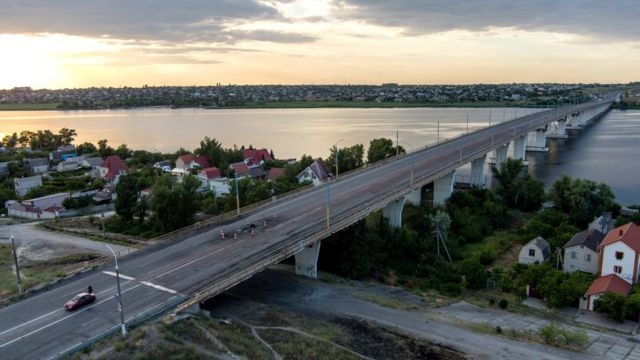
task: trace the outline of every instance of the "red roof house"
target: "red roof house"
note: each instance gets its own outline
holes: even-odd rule
[[[627,296],[633,286],[615,274],[610,274],[598,278],[592,283],[585,294],[587,301],[588,310],[593,311],[594,309],[595,300],[604,293],[608,291]]]
[[[216,167],[210,167],[202,169],[198,174],[204,177],[205,177],[209,180],[219,178],[221,177],[221,173],[219,169]]]
[[[269,152],[264,148],[262,149],[243,149],[243,158],[245,159],[245,163],[250,166],[254,166],[259,165],[264,161],[269,161],[273,160]]]
[[[183,169],[191,169],[195,167],[207,168],[211,167],[211,166],[206,157],[207,156],[202,155],[196,156],[192,154],[186,154],[178,157],[176,161],[176,167]]]
[[[107,180],[111,181],[116,180],[118,176],[127,174],[128,168],[119,156],[115,155],[111,155],[105,159],[102,163],[99,168],[100,172],[100,177]]]
[[[243,177],[244,176],[248,175],[250,172],[250,170],[246,163],[242,162],[238,162],[240,163],[235,163],[230,165],[230,168],[234,170],[237,176]]]

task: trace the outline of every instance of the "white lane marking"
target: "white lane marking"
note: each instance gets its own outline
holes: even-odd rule
[[[89,321],[81,325],[81,326],[85,326],[88,325],[93,322],[98,320],[100,319],[96,318],[94,319]]]
[[[178,292],[172,289],[167,288],[163,286],[159,285],[146,281],[142,281],[141,283],[148,286],[167,292],[168,292],[175,295],[176,294],[178,294]]]
[[[118,274],[118,276],[124,279],[131,281],[135,281],[135,278],[133,277],[121,274]],[[116,276],[116,274],[115,272],[107,271],[102,271],[102,273],[112,276]]]
[[[178,292],[172,289],[147,281],[141,281],[140,283],[157,289],[163,291],[168,292],[172,294],[178,294]],[[136,278],[129,276],[119,274],[119,276],[125,279],[132,281],[137,281]],[[102,273],[115,277],[117,275],[113,272],[107,271],[102,271]]]
[[[152,278],[156,279],[180,269],[190,265],[193,263],[197,262],[208,257],[216,254],[230,247],[235,246],[235,243],[231,243],[231,244],[225,247],[219,249],[215,251],[201,257],[195,259],[180,266],[171,269],[165,272],[154,277]]]
[[[41,327],[28,333],[14,339],[3,344],[0,344],[0,349],[22,339],[32,335],[38,332],[79,314],[112,299],[112,297],[106,297],[105,299],[99,302],[93,304],[80,310],[78,310],[71,314]],[[141,285],[136,285],[124,291],[124,292],[128,292]],[[60,310],[65,311],[64,308]],[[23,325],[17,326],[19,327]]]

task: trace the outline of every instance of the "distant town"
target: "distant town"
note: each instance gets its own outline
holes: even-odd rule
[[[549,83],[527,84],[419,85],[402,85],[394,83],[378,85],[228,85],[217,84],[213,86],[152,86],[115,88],[111,87],[96,87],[80,89],[33,89],[29,87],[18,87],[7,90],[0,90],[0,106],[27,104],[50,104],[49,109],[101,109],[150,106],[226,108],[233,107],[295,107],[318,106],[453,106],[555,106],[563,104],[584,102],[595,98],[597,94],[633,88],[634,83],[628,84],[563,84]]]

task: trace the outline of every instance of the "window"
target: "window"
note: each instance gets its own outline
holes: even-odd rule
[[[531,257],[535,257],[535,249],[529,249],[529,256]]]
[[[618,260],[622,260],[624,256],[624,253],[619,251],[618,250],[615,254],[616,259]]]
[[[620,274],[622,271],[622,267],[617,265],[613,267],[615,268],[613,269],[615,273]]]
[[[576,259],[577,257],[577,253],[574,251],[572,251],[571,254],[571,259]]]
[[[591,254],[585,254],[584,258],[585,260],[585,262],[591,262]]]

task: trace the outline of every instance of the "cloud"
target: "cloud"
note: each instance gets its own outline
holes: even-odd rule
[[[173,43],[198,41],[212,43],[233,43],[243,40],[253,40],[289,43],[311,41],[315,39],[307,35],[281,32],[237,31],[233,29],[235,25],[260,21],[286,21],[274,6],[255,0],[180,0],[63,0],[59,1],[43,0],[11,1],[3,4],[0,10],[0,33],[28,34],[49,33],[57,33],[76,36],[95,37],[141,41],[153,41]]]
[[[598,0],[530,0],[524,1],[502,0],[392,0],[342,0],[334,2],[334,14],[344,20],[354,20],[376,25],[402,28],[406,33],[415,35],[430,34],[454,30],[485,31],[495,28],[511,28],[527,31],[544,31],[583,35],[594,39],[619,42],[640,41],[640,22],[638,18],[640,6],[636,0],[618,0],[614,2]]]

